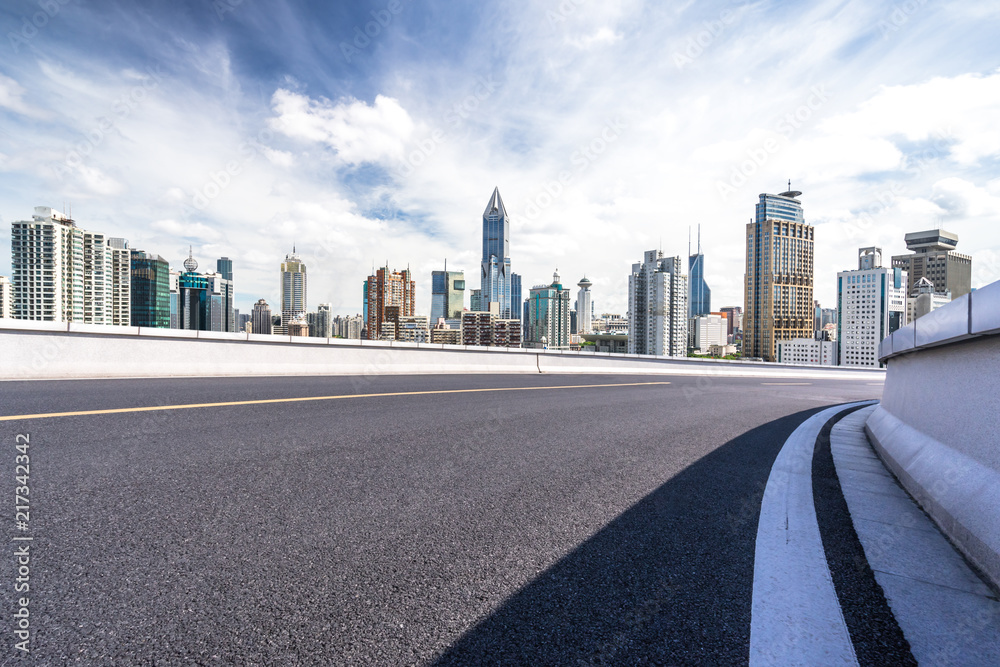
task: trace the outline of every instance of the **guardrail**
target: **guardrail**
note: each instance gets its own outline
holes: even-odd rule
[[[456,373],[647,373],[685,375],[882,380],[885,371],[877,369],[845,369],[731,360],[690,359],[580,351],[480,347],[386,341],[353,340],[76,324],[10,320],[0,320],[0,379],[55,379],[78,378],[286,375],[370,375]]]
[[[924,316],[881,341],[880,356],[888,365],[882,401],[867,423],[867,430],[877,450],[904,486],[972,562],[1000,587],[1000,280],[960,298]]]

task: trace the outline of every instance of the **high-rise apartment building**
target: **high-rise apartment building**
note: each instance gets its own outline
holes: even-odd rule
[[[128,283],[120,283],[128,273],[127,262],[122,265],[120,255],[116,272],[115,253],[104,234],[80,229],[71,218],[48,207],[36,207],[32,220],[12,223],[12,295],[14,316],[18,319],[103,324],[129,324],[130,315],[127,305]]]
[[[890,268],[882,267],[882,249],[875,246],[859,249],[858,269],[839,272],[837,277],[838,313],[837,341],[839,345],[839,366],[852,366],[879,367],[879,344],[887,336],[906,324],[906,272],[898,267]]]
[[[464,307],[464,301],[465,281],[464,272],[458,271],[448,272],[446,266],[444,271],[432,271],[432,292],[430,321],[436,323],[440,318],[449,319],[461,318]]]
[[[708,354],[711,345],[726,345],[728,341],[728,319],[724,313],[712,313],[690,319],[689,324],[692,328],[693,342],[691,346],[700,354]]]
[[[802,192],[789,190],[780,194],[761,194],[754,219],[747,226],[747,252],[745,282],[745,303],[743,319],[743,356],[775,361],[777,357],[777,343],[782,340],[814,337],[814,306],[813,285],[814,263],[814,227],[805,223],[801,204],[798,198]]]
[[[530,289],[526,305],[527,317],[524,340],[525,347],[553,349],[569,349],[571,333],[570,322],[570,300],[569,289],[563,287],[559,274],[555,271],[552,284],[546,285],[538,285]]]
[[[395,325],[395,320],[399,317],[409,317],[415,315],[415,283],[408,268],[401,271],[393,271],[387,266],[377,270],[365,283],[365,300],[367,307],[367,319],[365,328],[368,340],[379,340],[387,335],[384,325],[388,323]],[[394,330],[390,339],[396,339]]]
[[[736,332],[740,331],[742,327],[742,307],[734,306],[720,308],[720,312],[726,315],[727,319],[727,335],[731,342]]]
[[[933,284],[935,292],[940,293],[950,292],[953,299],[963,296],[971,291],[972,257],[954,251],[958,243],[958,235],[941,229],[936,229],[906,234],[904,238],[908,249],[912,254],[892,256],[892,266],[906,271],[908,276],[907,293],[910,298],[915,297],[920,294],[916,284],[924,277]]]
[[[469,311],[463,313],[461,324],[461,344],[473,346],[514,347],[520,347],[522,342],[521,321],[517,319],[501,318],[499,314],[499,304],[492,302],[489,311]]]
[[[629,353],[671,356],[686,356],[688,340],[688,287],[687,276],[683,275],[680,257],[666,258],[660,250],[651,250],[644,253],[643,262],[633,264],[629,280],[628,307]]]
[[[131,322],[131,252],[128,241],[123,238],[110,238],[107,242],[110,259],[110,272],[111,288],[108,306],[108,324],[119,326],[129,326]]]
[[[519,319],[520,315],[521,283],[520,276],[512,273],[509,252],[510,223],[498,188],[495,189],[483,214],[483,238],[481,272],[481,310],[488,310],[488,303],[498,302],[501,319]]]
[[[13,314],[12,286],[9,278],[5,276],[0,276],[0,319],[13,319]]]
[[[332,336],[332,327],[333,321],[331,304],[327,303],[325,304],[319,304],[316,312],[308,313],[306,318],[308,324],[310,337],[317,337],[328,338]]]
[[[189,257],[184,262],[185,272],[170,271],[170,328],[208,331],[235,332],[234,294],[231,282],[223,278],[221,273],[197,273],[198,263],[193,257],[193,253],[189,253]]]
[[[592,296],[590,290],[592,283],[585,275],[578,284],[579,289],[576,301],[576,325],[574,333],[581,334],[587,334],[592,333],[592,323],[593,317]]]
[[[256,334],[272,334],[272,312],[270,307],[264,299],[259,299],[254,305],[251,317],[251,331]]]
[[[838,362],[838,343],[833,341],[820,340],[812,338],[802,338],[783,341],[778,342],[778,362],[785,364],[810,365],[824,365],[835,366]]]
[[[704,279],[704,256],[701,249],[700,238],[700,224],[698,228],[697,254],[690,254],[690,235],[689,239],[689,256],[688,277],[690,294],[689,295],[688,315],[689,319],[708,315],[711,311],[711,291]]]
[[[300,316],[305,316],[307,305],[307,281],[306,266],[296,253],[294,246],[292,254],[286,254],[285,261],[281,263],[280,274],[280,299],[282,329],[279,333],[287,333],[287,324]]]
[[[131,272],[131,326],[159,328],[170,328],[170,271],[168,262],[161,256],[138,250],[130,250]]]

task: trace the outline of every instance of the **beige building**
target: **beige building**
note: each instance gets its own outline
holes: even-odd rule
[[[813,286],[814,264],[814,228],[804,222],[802,206],[798,198],[802,192],[790,190],[777,195],[760,193],[755,220],[747,224],[747,252],[745,282],[745,303],[743,317],[743,356],[771,361],[777,360],[777,346],[780,341],[814,337],[814,305]]]
[[[935,229],[906,234],[904,238],[908,249],[913,254],[892,256],[892,266],[906,271],[908,276],[907,293],[908,297],[917,297],[920,292],[917,285],[924,277],[933,284],[935,293],[943,294],[950,291],[952,300],[971,292],[972,257],[954,251],[958,243],[958,235],[941,229]]]

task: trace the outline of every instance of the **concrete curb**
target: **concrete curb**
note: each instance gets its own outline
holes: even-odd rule
[[[865,429],[879,454],[904,487],[973,564],[977,566],[995,586],[1000,587],[1000,509],[1000,472],[990,468],[961,452],[917,430],[880,406],[867,421]]]

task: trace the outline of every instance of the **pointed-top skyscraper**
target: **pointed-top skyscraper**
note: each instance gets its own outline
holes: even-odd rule
[[[509,220],[497,186],[494,191],[483,214],[483,248],[481,270],[481,304],[483,309],[488,309],[491,302],[499,303],[499,314],[502,319],[520,319],[520,276],[512,273],[509,252]]]

